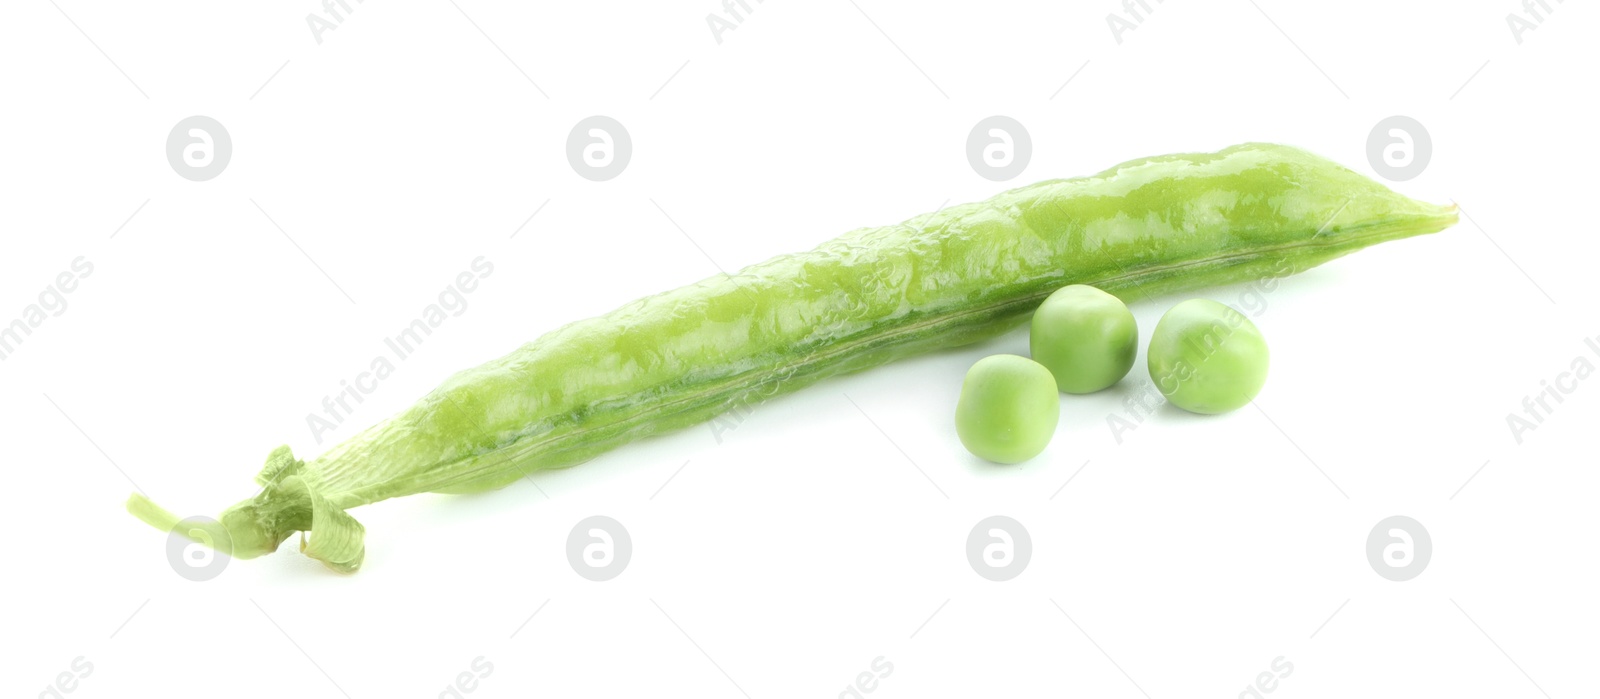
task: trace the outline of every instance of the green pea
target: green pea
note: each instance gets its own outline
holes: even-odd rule
[[[993,462],[1009,464],[1028,460],[1042,452],[1054,434],[1060,411],[1059,394],[1052,373],[1039,363],[1017,355],[1002,354],[987,357],[974,364],[966,375],[956,410],[956,428],[961,441],[972,454]]]
[[[1087,285],[1071,285],[1053,292],[1036,311],[1031,321],[1030,344],[1032,357],[1052,373],[1060,391],[1075,394],[1093,393],[1113,385],[1128,373],[1136,359],[1138,334],[1134,317],[1125,304],[1115,296]]]
[[[1246,405],[1257,395],[1264,384],[1268,370],[1268,349],[1262,334],[1247,317],[1226,305],[1206,299],[1192,299],[1174,306],[1158,322],[1152,335],[1148,352],[1148,366],[1153,382],[1172,404],[1189,411],[1204,414],[1216,414],[1230,411]]]

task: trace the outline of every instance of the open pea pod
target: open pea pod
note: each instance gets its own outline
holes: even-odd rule
[[[706,421],[737,406],[914,354],[989,338],[1019,324],[1053,291],[1069,284],[1089,284],[1126,299],[1295,273],[1377,243],[1438,231],[1456,222],[1455,208],[1415,201],[1322,157],[1288,146],[1250,143],[1213,153],[1168,155],[1130,161],[1093,176],[1041,182],[891,226],[853,230],[808,252],[788,255],[627,304],[613,312],[557,329],[499,359],[454,375],[410,408],[356,435],[310,462],[297,461],[285,446],[273,451],[257,479],[262,491],[223,512],[217,531],[189,533],[243,559],[271,552],[294,532],[309,532],[301,551],[342,572],[354,571],[362,563],[364,530],[345,510],[390,498],[424,492],[461,493],[499,488],[532,471],[570,466],[641,437]],[[138,494],[129,499],[129,511],[157,528],[172,530],[178,519]]]

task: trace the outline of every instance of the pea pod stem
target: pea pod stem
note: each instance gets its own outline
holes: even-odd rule
[[[202,521],[186,521],[156,504],[141,494],[135,493],[130,496],[127,505],[128,511],[136,517],[158,529],[175,533],[184,537],[193,542],[210,546],[223,553],[233,554],[230,536],[227,529],[219,523]]]
[[[1126,300],[1296,273],[1374,244],[1442,230],[1456,221],[1456,209],[1414,201],[1348,169],[1299,149],[1269,144],[1245,144],[1214,153],[1169,155],[1132,161],[1090,177],[1042,182],[888,227],[853,231],[808,252],[785,256],[629,304],[604,316],[570,324],[489,363],[457,374],[405,411],[356,435],[310,462],[298,461],[285,446],[273,452],[258,479],[263,491],[225,511],[220,520],[236,556],[267,554],[295,531],[310,531],[301,549],[338,571],[353,571],[362,563],[364,529],[344,510],[383,499],[424,492],[465,493],[504,486],[533,471],[571,466],[641,437],[706,421],[733,407],[904,357],[993,337],[1023,322],[1048,294],[1070,284],[1090,284]],[[129,510],[158,529],[173,526],[171,515],[136,495]]]

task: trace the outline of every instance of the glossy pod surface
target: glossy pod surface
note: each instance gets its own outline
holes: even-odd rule
[[[1023,321],[1050,292],[1082,282],[1126,298],[1294,273],[1373,244],[1440,230],[1456,221],[1454,209],[1414,201],[1337,164],[1294,147],[1247,143],[1215,153],[1171,155],[1135,160],[1090,177],[1041,182],[895,225],[851,231],[810,251],[784,256],[631,303],[603,316],[572,323],[485,365],[456,374],[410,408],[305,463],[281,449],[258,478],[265,489],[222,516],[239,558],[268,552],[298,529],[312,532],[303,550],[338,570],[353,570],[362,560],[362,530],[345,508],[419,492],[468,492],[507,485],[529,471],[570,466],[640,437],[705,421],[732,407],[917,353],[988,338]],[[169,514],[135,494],[129,510],[158,527],[168,523]]]

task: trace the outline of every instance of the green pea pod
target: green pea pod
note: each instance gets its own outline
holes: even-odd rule
[[[463,493],[502,487],[533,471],[571,466],[640,437],[703,422],[740,405],[906,356],[989,338],[1019,324],[1051,293],[1068,284],[1089,284],[1126,299],[1295,273],[1376,243],[1442,230],[1458,220],[1454,208],[1414,201],[1340,165],[1297,148],[1246,143],[1216,153],[1167,155],[1131,161],[1090,177],[1041,182],[892,226],[853,230],[808,252],[777,257],[741,271],[638,300],[603,316],[566,325],[498,359],[454,375],[409,409],[362,432],[310,462],[297,461],[284,446],[273,452],[258,478],[262,491],[223,512],[219,522],[228,552],[243,559],[270,552],[295,531],[310,532],[301,549],[336,570],[350,572],[361,564],[363,530],[346,509],[416,492]],[[136,493],[127,504],[133,515],[171,531],[178,519]]]

